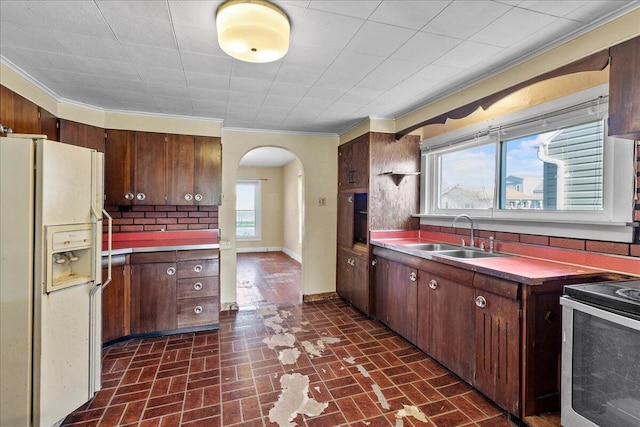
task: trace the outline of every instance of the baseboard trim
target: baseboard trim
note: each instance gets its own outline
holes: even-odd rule
[[[270,252],[279,252],[283,251],[283,247],[246,247],[244,248],[237,248],[236,251],[238,253],[249,253]]]
[[[303,295],[303,303],[315,302],[340,298],[336,292],[325,292],[327,293],[311,294]]]
[[[292,250],[283,247],[282,250],[283,254],[284,253],[299,263],[302,263],[301,254],[293,252]]]

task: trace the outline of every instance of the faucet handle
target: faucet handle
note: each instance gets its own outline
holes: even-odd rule
[[[480,250],[485,251],[485,243],[487,242],[481,242],[480,245]]]
[[[466,244],[464,238],[462,238],[461,241],[461,246],[464,246],[462,247],[466,246]]]

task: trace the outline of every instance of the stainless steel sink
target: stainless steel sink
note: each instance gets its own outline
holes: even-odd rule
[[[480,251],[482,250],[462,249],[455,250],[448,250],[438,251],[437,254],[453,258],[466,259],[484,258],[501,257],[507,256],[509,255],[488,252]]]
[[[414,249],[428,251],[442,251],[455,250],[460,249],[460,246],[451,245],[447,244],[435,243],[422,243],[418,244],[409,244],[404,246]]]

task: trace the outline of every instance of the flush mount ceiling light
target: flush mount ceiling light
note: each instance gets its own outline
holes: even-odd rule
[[[289,47],[290,25],[287,15],[278,7],[264,0],[231,0],[222,4],[218,9],[216,15],[216,21],[218,40],[221,49],[232,57],[246,62],[261,63],[271,62],[282,58],[287,52]]]

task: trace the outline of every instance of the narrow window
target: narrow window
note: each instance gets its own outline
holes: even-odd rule
[[[238,180],[236,188],[236,235],[238,239],[249,240],[261,239],[261,180]]]

